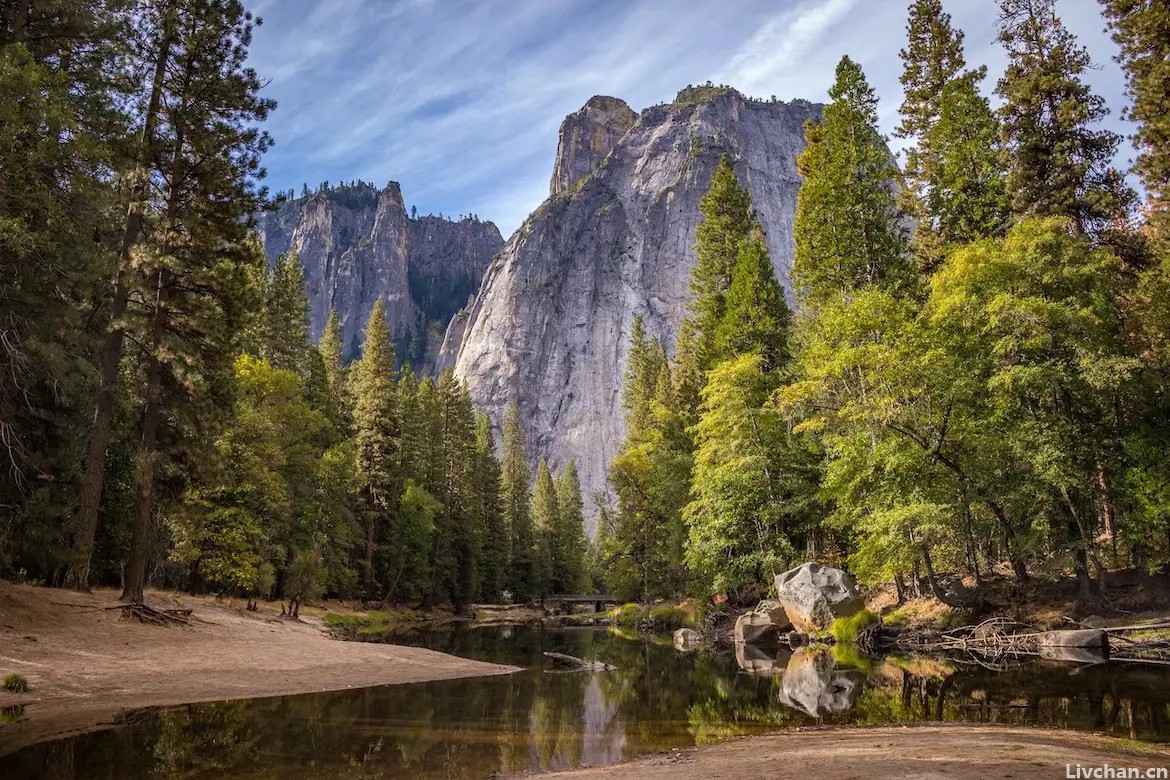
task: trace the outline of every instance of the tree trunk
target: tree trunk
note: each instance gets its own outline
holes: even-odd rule
[[[129,301],[131,252],[138,240],[145,210],[145,201],[166,73],[174,36],[173,3],[168,3],[152,81],[150,98],[138,146],[138,157],[120,243],[116,275],[110,313],[110,325],[99,356],[100,382],[96,395],[94,415],[77,510],[74,517],[72,539],[73,560],[66,575],[66,586],[79,590],[88,590],[93,546],[99,518],[108,449],[124,339],[122,320]]]
[[[366,599],[375,599],[374,584],[374,564],[375,542],[375,520],[372,512],[366,521],[366,533],[365,552],[363,565],[364,571],[364,587]]]
[[[1102,524],[1107,538],[1111,547],[1111,562],[1115,568],[1118,564],[1118,538],[1115,515],[1109,485],[1104,468],[1099,462],[1096,466],[1097,485],[1100,491],[1100,511]]]
[[[1005,552],[1016,578],[1024,582],[1029,579],[1024,562],[1017,548],[1017,539],[1015,531],[1002,508],[997,502],[987,501],[987,505],[992,511],[1001,527]]]
[[[152,322],[151,353],[148,357],[146,396],[142,422],[142,432],[136,474],[137,490],[129,556],[125,570],[121,601],[133,603],[142,603],[154,504],[155,465],[158,453],[158,428],[161,415],[161,391],[162,367],[157,352],[162,335],[164,319],[162,294],[163,278],[159,270],[159,290]]]

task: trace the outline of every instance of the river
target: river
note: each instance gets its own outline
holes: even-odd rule
[[[895,658],[874,661],[844,651],[797,651],[720,650],[680,653],[666,637],[648,637],[600,628],[543,628],[538,625],[480,627],[460,625],[395,637],[394,642],[420,645],[463,656],[526,667],[514,675],[389,686],[327,693],[191,705],[134,713],[112,728],[27,748],[0,759],[0,776],[18,778],[476,778],[625,761],[642,754],[692,746],[728,737],[817,724],[896,724],[938,720],[1040,726],[1096,731],[1141,741],[1170,743],[1170,667],[1111,664],[1081,666],[1041,663],[982,665],[973,659]],[[605,673],[542,672],[542,650],[607,661],[619,668]]]

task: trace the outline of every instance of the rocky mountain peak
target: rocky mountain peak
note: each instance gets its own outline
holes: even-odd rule
[[[820,118],[820,106],[803,101],[782,102],[750,99],[732,89],[705,85],[682,91],[675,102],[646,108],[637,117],[620,101],[597,98],[563,123],[551,195],[514,233],[488,271],[471,308],[451,322],[440,360],[466,382],[475,404],[500,426],[512,402],[518,406],[534,465],[542,457],[556,470],[575,460],[586,496],[605,495],[607,465],[620,446],[625,432],[621,393],[633,318],[643,316],[647,334],[661,339],[672,354],[679,321],[686,316],[700,202],[720,158],[726,155],[752,198],[778,279],[787,289],[794,249],[792,228],[800,179],[795,160],[804,147],[804,122]]]
[[[495,224],[469,216],[456,221],[432,214],[415,218],[408,215],[400,185],[394,181],[381,188],[359,181],[335,186],[324,185],[259,216],[258,228],[270,263],[296,246],[305,274],[309,300],[312,338],[319,340],[331,309],[336,309],[342,329],[343,342],[348,358],[358,355],[366,321],[376,299],[384,300],[400,359],[424,371],[434,362],[446,324],[478,287],[483,274],[503,240]]]
[[[555,196],[571,191],[581,180],[593,173],[618,142],[635,123],[638,116],[624,100],[606,96],[594,96],[588,100],[580,110],[568,116],[561,124],[556,158],[550,185],[550,195]]]

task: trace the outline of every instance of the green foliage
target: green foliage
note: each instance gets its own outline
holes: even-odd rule
[[[751,353],[759,355],[764,372],[772,371],[787,363],[789,358],[788,343],[790,316],[782,288],[776,280],[771,261],[761,235],[755,233],[740,243],[727,295],[724,314],[716,329],[715,338],[717,354],[725,358]]]
[[[1127,205],[1118,193],[1116,172],[1110,167],[1120,138],[1113,132],[1095,128],[1108,113],[1103,97],[1094,94],[1082,77],[1093,66],[1088,54],[1057,16],[1055,0],[1000,0],[1000,40],[1008,55],[1008,66],[995,91],[1004,101],[999,111],[1008,159],[1007,187],[1014,213],[1021,216],[1061,216],[1069,219],[1082,231],[1097,233]]]
[[[1138,126],[1133,139],[1139,151],[1134,167],[1140,177],[1147,196],[1147,226],[1152,237],[1159,243],[1163,256],[1170,253],[1170,113],[1165,109],[1170,102],[1170,9],[1163,4],[1130,0],[1101,0],[1113,38],[1121,50],[1117,59],[1126,73],[1128,94],[1133,101],[1124,114]]]
[[[517,407],[514,403],[509,410],[504,424],[501,467],[501,485],[500,496],[506,525],[510,532],[511,549],[508,557],[511,563],[509,572],[508,587],[516,601],[523,601],[538,593],[537,552],[530,501],[530,477],[525,440]]]
[[[950,81],[942,89],[939,99],[939,115],[924,137],[935,159],[929,170],[929,188],[925,203],[926,212],[940,241],[947,246],[970,243],[983,238],[1001,236],[1006,229],[1009,211],[999,139],[999,125],[986,99],[980,95],[975,80],[964,78]]]
[[[838,643],[854,643],[862,632],[878,621],[877,615],[867,610],[863,609],[853,615],[835,619],[828,629],[830,634]]]
[[[3,687],[7,690],[14,693],[25,693],[29,688],[27,680],[21,675],[13,673],[8,673],[3,680]]]
[[[792,275],[800,296],[811,307],[857,288],[879,284],[896,290],[907,285],[909,274],[906,243],[892,185],[898,172],[884,142],[874,129],[877,125],[877,99],[859,66],[847,56],[837,65],[836,78],[821,124],[806,124],[806,147],[798,159],[798,168],[804,180],[799,193],[794,229],[796,245]]]
[[[685,556],[694,587],[708,594],[734,592],[769,578],[786,569],[796,556],[792,540],[801,530],[809,492],[803,484],[807,473],[799,443],[795,440],[778,412],[768,404],[776,380],[763,372],[759,355],[749,354],[726,361],[711,371],[703,395],[702,415],[694,430],[696,445],[692,499],[683,512],[689,529]]]

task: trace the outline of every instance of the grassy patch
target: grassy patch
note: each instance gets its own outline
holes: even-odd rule
[[[0,724],[5,724],[14,723],[23,718],[25,709],[22,703],[17,705],[13,705],[0,709]]]
[[[878,618],[873,612],[864,609],[849,617],[837,618],[829,628],[829,632],[838,643],[855,643],[861,632],[876,622]]]
[[[862,654],[855,645],[838,643],[831,646],[831,654],[836,664],[856,669],[868,673],[873,670],[875,664],[874,660]]]
[[[614,625],[624,627],[634,627],[648,616],[646,608],[641,605],[634,603],[628,603],[615,608],[609,612],[609,617]]]
[[[882,618],[884,624],[891,627],[897,627],[907,623],[907,618],[904,612],[900,609],[894,609]]]
[[[394,612],[378,610],[371,610],[365,613],[353,613],[349,614],[327,613],[322,619],[326,626],[337,633],[352,636],[377,636],[421,622],[428,620],[429,616],[406,611]]]
[[[685,602],[681,604],[660,604],[649,606],[633,603],[624,604],[610,611],[607,615],[614,625],[629,628],[650,626],[656,629],[673,630],[682,627],[691,627],[701,620],[701,612],[693,602]]]
[[[12,673],[5,676],[3,683],[5,689],[11,692],[18,693],[23,693],[27,691],[29,687],[26,679],[20,675]]]

